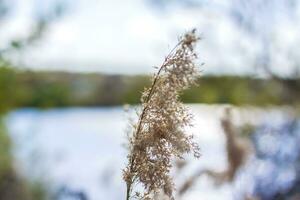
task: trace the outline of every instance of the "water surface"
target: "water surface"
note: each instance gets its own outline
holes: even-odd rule
[[[115,200],[119,200],[124,198],[125,190],[125,185],[122,179],[122,170],[126,163],[126,150],[123,145],[126,141],[125,132],[128,120],[122,107],[114,107],[106,108],[73,108],[42,110],[34,109],[23,109],[17,110],[9,114],[7,122],[10,133],[14,143],[14,153],[16,162],[18,167],[26,177],[42,179],[51,184],[52,189],[66,187],[71,190],[82,191],[92,200],[106,199]],[[190,109],[195,116],[194,127],[188,131],[192,132],[196,135],[196,139],[201,148],[202,157],[198,160],[192,160],[186,171],[180,174],[174,174],[176,182],[180,184],[193,170],[200,168],[209,168],[220,170],[225,169],[227,164],[226,161],[224,147],[224,139],[220,123],[220,119],[223,113],[224,107],[220,106],[191,105]],[[187,194],[186,199],[204,199],[209,200],[218,199],[233,199],[233,193],[231,185],[225,185],[216,189],[213,186],[212,182],[206,179],[201,179],[195,186],[191,192]],[[245,120],[249,120],[255,123],[258,118],[264,112],[259,111],[239,112],[238,116],[235,120],[237,124]]]

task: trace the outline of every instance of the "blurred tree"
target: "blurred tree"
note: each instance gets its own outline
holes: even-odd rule
[[[1,91],[0,100],[0,113],[6,111],[16,105],[16,102],[19,94],[25,94],[18,90],[17,91],[16,78],[16,73],[14,69],[10,69],[11,65],[6,56],[13,52],[21,52],[25,50],[25,48],[33,44],[38,40],[42,38],[49,25],[61,17],[66,11],[67,6],[65,1],[61,0],[55,2],[55,4],[43,13],[39,13],[38,11],[34,11],[35,14],[34,17],[36,21],[32,27],[31,32],[27,33],[25,37],[18,38],[14,38],[5,46],[0,46],[0,93]],[[1,26],[1,21],[10,19],[11,15],[8,15],[13,11],[16,6],[17,2],[16,1],[0,0],[0,28]],[[60,88],[50,87],[50,92],[55,93],[61,93]],[[24,90],[28,92],[30,90]]]
[[[115,105],[123,103],[121,101],[121,99],[122,93],[120,92],[124,90],[124,86],[122,82],[122,77],[119,75],[107,75],[109,76],[105,76],[102,80],[100,85],[99,83],[97,90],[95,92],[95,98],[94,105],[100,104],[105,105]]]
[[[122,98],[122,102],[128,104],[138,104],[140,101],[141,95],[144,88],[150,86],[150,82],[148,77],[144,76],[137,76],[135,77],[129,77],[123,78],[124,84],[126,86],[123,93]]]
[[[256,68],[261,71],[265,72],[269,76],[283,85],[288,96],[293,95],[299,98],[300,84],[300,58],[298,53],[299,43],[296,41],[291,44],[285,43],[286,48],[283,49],[279,47],[278,41],[285,41],[286,38],[279,38],[280,36],[278,32],[278,24],[285,24],[288,22],[296,26],[299,25],[297,17],[298,9],[300,5],[299,1],[295,0],[280,0],[276,1],[268,0],[267,1],[261,0],[255,0],[251,1],[243,0],[233,0],[232,5],[229,10],[231,18],[241,29],[253,37],[260,45],[260,49],[257,53],[256,58]],[[278,51],[280,51],[280,57],[285,58],[290,63],[286,63],[286,66],[274,66],[274,60],[276,60],[278,56]],[[290,68],[289,73],[287,74],[282,74],[281,70],[277,70],[280,68]]]
[[[300,1],[296,0],[238,0],[218,1],[196,0],[146,0],[157,8],[161,9],[170,8],[175,5],[178,7],[186,8],[186,6],[195,8],[196,6],[201,7],[205,7],[213,12],[223,12],[224,16],[244,35],[244,37],[252,43],[255,49],[253,52],[254,56],[252,67],[259,74],[263,74],[277,82],[278,90],[281,89],[285,90],[285,97],[291,97],[300,98],[300,73],[299,34],[299,20]],[[215,98],[210,91],[207,98]],[[247,63],[247,54],[241,54]],[[218,102],[226,102],[228,99],[219,99]],[[243,98],[247,98],[245,95]]]
[[[13,165],[10,140],[4,126],[2,118],[2,114],[15,107],[16,106],[18,91],[17,79],[16,81],[17,72],[12,68],[8,58],[6,56],[12,52],[19,52],[24,50],[28,46],[32,44],[43,36],[44,33],[49,24],[60,17],[63,12],[62,6],[58,4],[54,7],[54,11],[38,16],[31,32],[24,38],[15,38],[7,42],[8,45],[0,46],[0,200],[41,200],[45,199],[45,190],[41,186],[41,184],[35,185],[21,179],[21,178],[17,173]],[[9,14],[14,8],[16,1],[0,0],[0,29],[2,25],[3,20],[9,20],[10,15]],[[52,90],[56,92],[56,88]]]
[[[0,103],[0,115],[5,112],[12,108],[14,105],[15,93],[16,83],[15,77],[15,73],[13,69],[9,68],[9,64],[5,62],[0,60]]]
[[[57,20],[61,18],[66,13],[68,6],[64,0],[60,0],[55,2],[48,10],[43,10],[44,12],[42,13],[37,10],[33,11],[34,24],[32,25],[31,32],[27,33],[25,37],[20,37],[14,38],[5,46],[0,46],[0,58],[4,59],[4,56],[12,52],[19,52],[29,46],[33,44],[38,40],[42,38],[46,31],[49,26]],[[9,13],[13,11],[16,6],[17,2],[13,1],[0,0],[0,21],[5,18],[8,22],[10,17]],[[1,22],[0,25],[1,27]]]

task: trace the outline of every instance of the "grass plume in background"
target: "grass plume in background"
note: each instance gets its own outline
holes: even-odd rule
[[[184,35],[166,58],[156,74],[153,78],[151,87],[144,91],[141,99],[142,103],[142,110],[139,116],[138,122],[133,126],[134,130],[133,134],[129,139],[129,146],[128,165],[124,171],[123,177],[127,185],[127,189],[126,200],[133,198],[144,199],[155,199],[155,196],[162,194],[167,195],[170,199],[174,199],[173,197],[174,185],[170,173],[172,166],[172,157],[182,158],[183,154],[193,152],[195,157],[200,157],[198,145],[192,139],[192,135],[185,134],[185,128],[192,125],[191,123],[192,117],[185,106],[179,100],[179,93],[193,85],[199,76],[199,72],[195,63],[197,56],[194,50],[195,43],[199,40],[195,33],[195,29]],[[141,184],[144,188],[142,193],[138,192],[132,187],[136,184]]]
[[[224,171],[217,171],[207,168],[202,169],[199,165],[199,170],[198,170],[188,178],[185,181],[178,189],[178,196],[181,197],[185,195],[188,191],[192,189],[196,182],[204,175],[212,179],[216,186],[219,186],[226,183],[232,183],[236,177],[237,173],[241,166],[243,166],[250,151],[250,145],[240,138],[241,132],[240,134],[241,128],[236,127],[233,122],[232,115],[232,107],[228,107],[226,106],[224,110],[224,117],[221,118],[220,123],[222,127],[225,138],[225,142],[226,154],[228,166]]]

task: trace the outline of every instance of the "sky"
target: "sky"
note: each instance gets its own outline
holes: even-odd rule
[[[205,73],[253,74],[263,72],[261,65],[265,64],[278,74],[287,75],[293,73],[300,60],[300,7],[296,0],[192,0],[63,0],[59,0],[65,2],[67,8],[65,14],[50,24],[42,38],[36,43],[22,52],[9,55],[12,61],[28,68],[47,70],[55,70],[128,74],[141,74],[154,72],[153,66],[158,66],[168,52],[176,43],[181,34],[196,27],[202,39],[198,45],[199,63],[206,63],[200,68]],[[36,15],[41,15],[51,9],[58,0],[11,0],[13,4],[13,12],[1,23],[0,40],[2,46],[12,39],[26,36],[30,31]]]

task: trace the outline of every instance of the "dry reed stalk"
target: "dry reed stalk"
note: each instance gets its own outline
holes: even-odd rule
[[[141,100],[142,104],[142,110],[139,116],[138,122],[133,126],[134,130],[132,135],[129,139],[129,147],[128,164],[123,173],[123,178],[127,185],[126,200],[131,198],[144,199],[154,199],[154,196],[162,192],[172,200],[174,187],[172,179],[169,174],[172,166],[171,161],[174,157],[182,158],[184,153],[193,152],[195,157],[200,157],[198,145],[192,140],[192,136],[185,133],[186,126],[192,126],[191,122],[192,118],[187,109],[178,99],[179,93],[193,85],[199,76],[199,72],[195,63],[197,56],[194,51],[195,44],[199,39],[196,35],[194,29],[184,35],[166,58],[153,79],[151,87],[147,89],[143,92]],[[136,191],[133,196],[133,184],[140,183],[144,188],[142,193]]]

